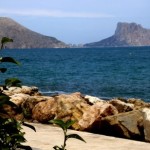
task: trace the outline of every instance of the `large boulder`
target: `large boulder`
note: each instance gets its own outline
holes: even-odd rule
[[[143,114],[143,122],[144,128],[145,140],[149,142],[150,142],[150,109],[148,108],[144,108],[142,112]]]
[[[21,104],[31,98],[30,97],[30,96],[26,94],[20,93],[16,94],[14,94],[10,96],[10,101],[11,101],[17,105],[19,108],[21,105]]]
[[[117,108],[115,109],[117,109],[119,113],[131,111],[134,109],[134,104],[129,103],[122,101],[118,99],[113,99],[110,101],[108,102]]]
[[[103,117],[110,116],[118,114],[118,110],[111,104],[107,103],[103,103],[102,105],[102,102],[98,102],[94,105],[93,106],[93,107],[98,108],[100,112],[100,116]]]
[[[17,114],[17,116],[21,114],[22,116],[23,114],[22,119],[23,117],[27,119],[32,119],[32,110],[35,106],[38,103],[42,101],[46,101],[49,97],[41,96],[31,96],[27,94],[19,93],[17,94],[11,95],[10,97],[10,101],[11,101],[18,106],[18,107],[20,111],[18,112],[17,110],[16,113],[12,107],[11,110],[12,114],[14,111],[16,116]]]
[[[115,107],[110,104],[108,104],[104,101],[98,101],[93,105],[92,106],[88,104],[88,103],[81,94],[82,93],[72,93],[74,94],[67,95],[63,94],[56,97],[55,98],[57,102],[58,106],[58,108],[56,118],[66,120],[72,119],[70,120],[76,120],[76,123],[71,127],[76,130],[83,130],[90,131],[94,129],[95,128],[95,124],[100,120],[102,116],[113,115],[117,113],[119,113],[118,112]]]
[[[136,111],[132,111],[124,113],[116,114],[118,115],[109,116],[102,118],[99,127],[100,125],[100,133],[107,134],[105,135],[110,135],[125,138],[129,138],[139,140],[144,140],[143,129],[143,118],[141,110],[134,110]]]
[[[50,97],[45,101],[42,101],[36,104],[34,108],[32,110],[32,117],[33,119],[43,123],[47,122],[52,119],[54,119],[55,115],[56,117],[57,108],[57,104],[54,98]]]
[[[4,105],[5,112],[6,110],[8,115],[9,113],[9,116],[13,117],[19,120],[22,120],[24,118],[22,109],[21,107],[22,103],[23,103],[29,99],[30,99],[31,96],[27,95],[28,94],[18,93],[19,94],[15,94],[8,97],[10,97],[10,101],[14,103],[16,105],[14,108],[14,105]]]
[[[55,118],[59,119],[63,119],[65,121],[70,120],[74,120],[76,121],[74,125],[73,123],[73,128],[80,131],[81,127],[78,123],[79,121],[82,117],[85,111],[88,111],[90,109],[90,105],[88,104],[87,103],[83,98],[81,94],[82,93],[76,92],[78,93],[66,94],[62,94],[58,96],[55,97],[55,99],[57,103],[57,113]]]
[[[116,108],[112,105],[105,102],[100,101],[98,102],[97,102],[93,105],[90,107],[89,108],[89,109],[84,112],[82,118],[79,120],[80,130],[85,130],[89,131],[94,132],[97,130],[98,122],[100,122],[102,117],[118,114],[118,112]]]

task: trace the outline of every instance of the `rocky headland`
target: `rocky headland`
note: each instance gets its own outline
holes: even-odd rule
[[[65,121],[70,120],[76,120],[75,124],[73,124],[72,129],[80,131],[84,131],[112,136],[131,139],[150,142],[150,127],[149,129],[150,121],[150,104],[138,99],[131,98],[127,100],[117,98],[106,101],[92,96],[87,95],[83,95],[78,92],[70,94],[62,94],[54,96],[45,96],[40,93],[37,87],[32,87],[22,86],[22,88],[18,87],[11,87],[8,91],[4,91],[6,95],[10,96],[12,102],[13,102],[18,106],[21,111],[17,112],[14,108],[8,107],[5,108],[9,114],[19,120],[25,119],[26,121],[40,123],[48,123],[49,120],[54,119],[61,119]]]
[[[129,23],[119,22],[115,31],[114,35],[112,35],[112,36],[97,42],[92,43],[88,43],[83,46],[87,47],[117,47],[134,46],[150,46],[150,29],[143,28],[141,25],[134,23]]]
[[[23,26],[10,18],[4,17],[0,17],[0,39],[3,37],[7,37],[12,38],[14,42],[13,43],[9,43],[5,45],[6,48],[15,49],[13,48],[18,49],[35,48],[63,48],[68,47],[68,45],[61,41],[53,37],[43,35],[33,31]]]

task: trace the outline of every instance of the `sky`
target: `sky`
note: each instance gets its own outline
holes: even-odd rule
[[[99,41],[110,36],[114,34],[116,27],[118,22],[130,22],[128,23],[134,22],[141,25],[146,28],[150,28],[150,0],[0,0],[0,17],[9,17],[13,19],[24,26],[34,31],[45,35],[54,37],[68,44],[82,44]]]

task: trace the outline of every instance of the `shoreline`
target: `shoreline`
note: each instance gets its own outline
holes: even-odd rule
[[[40,93],[39,92],[37,87],[31,87],[24,86],[20,87],[12,87],[3,92],[10,97],[12,102],[16,104],[22,111],[18,113],[13,108],[9,108],[8,112],[12,116],[14,116],[17,120],[21,120],[25,118],[25,120],[30,122],[47,123],[51,120],[55,119],[59,119],[64,121],[73,120],[76,122],[71,126],[71,129],[79,131],[86,131],[92,133],[101,134],[111,136],[124,138],[129,139],[142,141],[146,141],[150,142],[150,132],[149,128],[150,120],[150,103],[147,103],[139,99],[134,99],[134,98],[126,100],[124,99],[114,99],[108,100],[99,99],[98,97],[94,97],[89,95],[83,95],[79,92],[67,94],[63,94],[51,96],[45,96]]]

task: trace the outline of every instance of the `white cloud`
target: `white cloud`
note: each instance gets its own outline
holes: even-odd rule
[[[44,10],[38,9],[40,10],[35,9],[31,10],[21,10],[17,9],[19,10],[13,9],[0,9],[0,15],[12,15],[27,16],[38,16],[53,17],[62,17],[67,18],[65,17],[76,18],[111,18],[115,16],[112,15],[100,13],[96,13],[84,12],[68,12],[56,10],[53,11],[49,10]]]

